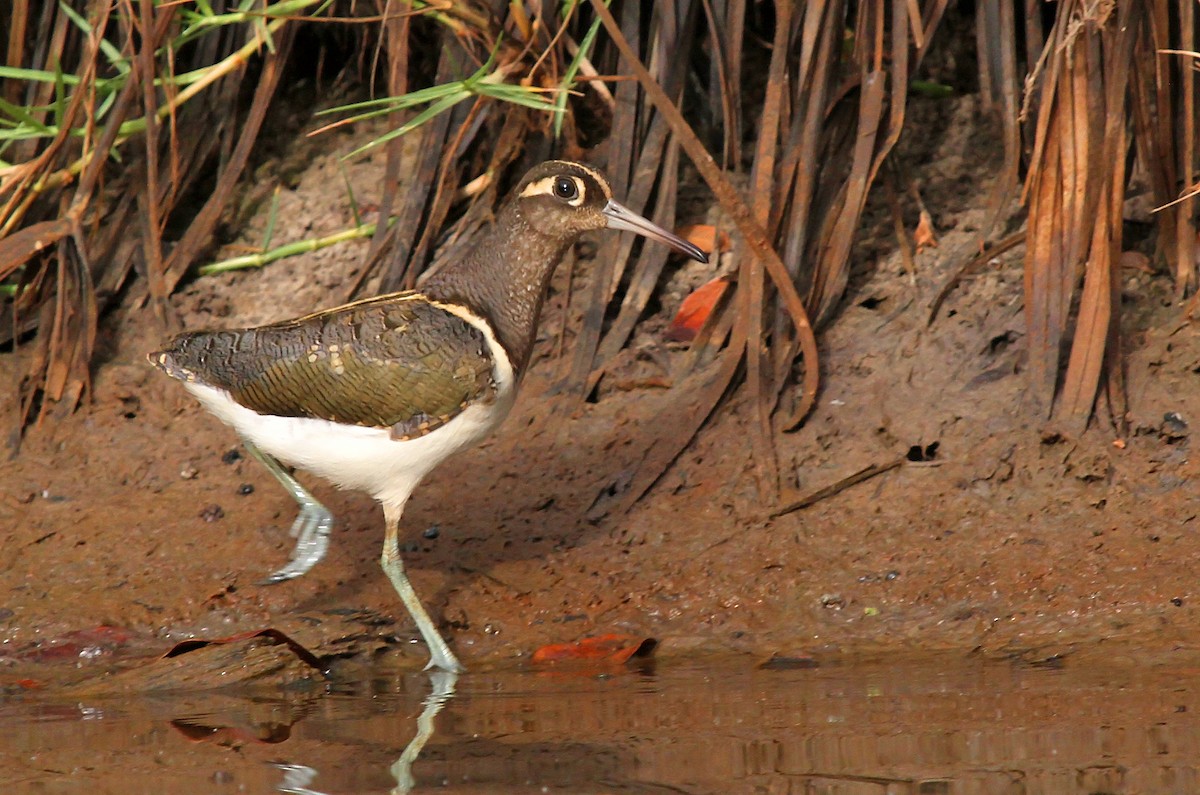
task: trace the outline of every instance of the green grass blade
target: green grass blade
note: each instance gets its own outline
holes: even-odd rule
[[[61,64],[55,59],[55,70],[56,78],[54,86],[55,90],[53,117],[57,125],[61,126],[65,118],[67,106],[67,100],[66,87],[63,79],[63,72],[61,68]]]
[[[57,73],[52,71],[0,66],[0,78],[35,82],[52,83],[58,79]],[[80,84],[80,78],[74,75],[63,74],[62,79],[67,85],[76,86]]]
[[[278,215],[279,200],[281,192],[281,186],[277,185],[273,191],[271,204],[268,213],[267,222],[264,231],[264,235],[261,247],[264,251],[269,249],[273,238]]]
[[[24,125],[41,134],[48,135],[56,134],[58,130],[40,122],[23,107],[9,102],[0,97],[0,113],[6,114],[18,122],[18,126]]]
[[[359,102],[319,111],[316,115],[327,115],[337,113],[343,113],[366,108],[381,108],[388,112],[403,109],[438,100],[464,90],[463,83],[457,81],[413,91],[396,97],[387,97]]]
[[[363,224],[358,203],[343,160],[337,160],[339,170],[342,175],[353,219],[356,226],[362,226]]]
[[[559,139],[565,114],[568,98],[583,60],[591,51],[601,25],[601,19],[597,18],[591,24],[582,41],[578,43],[578,50],[564,74],[559,93],[555,99],[554,137]],[[605,0],[605,7],[610,6],[611,0]]]
[[[99,42],[100,49],[110,64],[122,74],[128,73],[131,67],[128,61],[112,43],[102,37]],[[60,0],[59,6],[61,11],[83,32],[89,37],[95,34],[93,27],[85,18],[80,15],[64,0]]]
[[[551,100],[544,96],[542,90],[529,87],[517,86],[509,84],[479,84],[474,87],[475,93],[485,97],[538,110],[553,111],[556,107]]]
[[[382,145],[393,139],[406,134],[419,127],[460,102],[469,95],[464,92],[460,94],[445,98],[435,103],[411,119],[400,127],[356,149],[344,157],[347,159],[352,158],[372,149]]]
[[[323,237],[296,241],[262,253],[246,255],[202,266],[197,271],[202,275],[209,275],[226,272],[261,267],[281,259],[318,250],[347,241],[371,237],[377,229],[377,223],[368,223]],[[396,218],[389,218],[388,223],[390,227]]]

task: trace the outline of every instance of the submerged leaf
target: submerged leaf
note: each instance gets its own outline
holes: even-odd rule
[[[574,661],[601,661],[623,664],[634,656],[647,656],[657,643],[652,639],[620,634],[607,634],[600,636],[585,638],[572,643],[549,644],[536,650],[532,656],[532,662],[539,663]]]

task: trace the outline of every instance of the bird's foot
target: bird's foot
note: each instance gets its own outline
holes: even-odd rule
[[[440,643],[436,642],[429,645],[431,657],[424,670],[437,669],[453,674],[465,673],[466,669],[440,637],[436,638]]]
[[[312,502],[302,506],[301,510],[291,528],[291,535],[298,539],[289,563],[260,582],[263,585],[275,584],[298,577],[306,573],[323,558],[328,548],[330,535],[333,525],[333,515],[320,503]]]

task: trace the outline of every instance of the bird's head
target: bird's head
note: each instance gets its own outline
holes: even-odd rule
[[[707,256],[696,246],[633,212],[613,199],[608,181],[601,173],[585,165],[570,161],[555,160],[545,162],[532,169],[517,187],[513,197],[524,219],[536,230],[552,230],[565,237],[573,238],[584,232],[606,228],[630,231],[666,245],[698,261],[707,262]]]

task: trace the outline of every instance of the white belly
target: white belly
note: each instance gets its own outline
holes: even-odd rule
[[[470,406],[443,426],[424,436],[406,441],[392,440],[389,430],[339,424],[319,419],[262,415],[235,402],[226,391],[200,384],[184,382],[184,386],[214,414],[263,451],[283,462],[320,476],[343,488],[367,491],[380,501],[401,506],[421,480],[433,469],[453,453],[478,443],[497,427],[511,409],[515,393],[511,380],[497,391],[495,402]]]
[[[493,359],[494,400],[490,403],[471,405],[444,425],[423,436],[405,441],[391,439],[390,430],[339,424],[328,420],[260,414],[235,402],[227,391],[193,381],[182,380],[183,385],[219,418],[262,451],[283,462],[316,474],[343,488],[366,491],[380,501],[400,508],[423,478],[451,454],[476,444],[492,432],[508,414],[515,399],[517,380],[509,358],[486,322],[463,307],[438,304],[445,310],[459,316],[480,330],[487,342]]]

